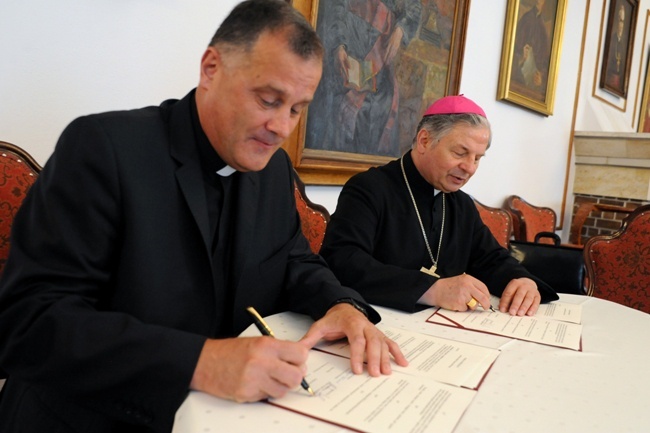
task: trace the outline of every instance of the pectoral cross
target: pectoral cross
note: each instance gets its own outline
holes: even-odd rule
[[[425,267],[421,267],[420,271],[422,272],[438,278],[441,276],[436,273],[437,268],[436,264],[433,264],[430,269],[426,269]]]

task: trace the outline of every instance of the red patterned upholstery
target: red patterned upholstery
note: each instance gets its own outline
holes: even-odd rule
[[[316,255],[320,251],[325,233],[326,226],[330,219],[330,215],[326,208],[312,202],[307,198],[304,184],[296,173],[295,176],[295,184],[294,193],[298,212],[300,216],[303,234],[309,242],[312,250]]]
[[[516,195],[512,195],[506,199],[505,209],[510,212],[512,219],[518,222],[513,224],[515,228],[514,237],[517,241],[535,242],[535,235],[541,232],[549,232],[554,233],[555,231],[557,217],[554,211],[547,207],[540,207],[532,205]],[[538,243],[546,243],[553,244],[553,240],[548,238],[542,238]]]
[[[507,249],[513,233],[512,219],[508,211],[501,209],[487,206],[474,199],[475,204],[483,221],[488,227],[500,245]]]
[[[645,312],[650,314],[650,204],[639,207],[624,220],[621,229],[612,235],[601,235],[591,237],[585,244],[583,253],[587,270],[589,283],[587,293],[588,295],[613,301]]]
[[[10,233],[13,219],[25,196],[41,170],[41,166],[24,150],[10,143],[0,141],[0,273],[1,273],[9,253],[10,241]]]

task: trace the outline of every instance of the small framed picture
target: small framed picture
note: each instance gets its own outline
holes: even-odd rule
[[[601,88],[619,97],[626,98],[627,94],[633,48],[638,6],[637,0],[610,0],[610,4],[604,44],[604,51],[601,68],[600,83]]]

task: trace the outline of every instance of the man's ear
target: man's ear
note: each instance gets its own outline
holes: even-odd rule
[[[201,60],[200,69],[200,86],[204,86],[209,84],[212,80],[216,72],[221,66],[221,55],[215,47],[209,46],[204,53]]]
[[[428,147],[431,141],[429,132],[425,128],[421,128],[418,132],[416,136],[416,146],[414,150],[422,154]]]

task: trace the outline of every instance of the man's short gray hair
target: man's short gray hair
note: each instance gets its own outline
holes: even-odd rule
[[[425,129],[432,138],[432,142],[437,142],[445,136],[458,124],[462,123],[474,127],[487,128],[489,133],[488,144],[489,149],[492,137],[491,126],[487,118],[477,114],[468,113],[466,114],[439,114],[423,117],[417,128],[416,135],[413,140],[412,147],[414,148],[417,143],[417,135],[421,129]]]

